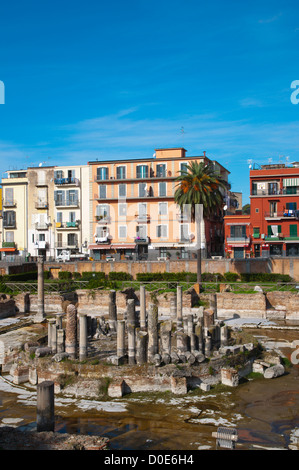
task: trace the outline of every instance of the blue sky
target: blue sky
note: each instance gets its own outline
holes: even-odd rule
[[[206,154],[229,169],[232,189],[243,192],[243,203],[249,202],[249,179],[248,160],[261,164],[272,158],[272,162],[299,160],[299,106],[291,103],[291,82],[299,79],[299,7],[296,1],[223,1],[131,0],[89,1],[29,1],[2,2],[0,9],[0,79],[5,85],[5,104],[0,104],[0,171],[32,165],[84,164],[91,160],[152,157],[155,148],[185,146],[188,156]]]

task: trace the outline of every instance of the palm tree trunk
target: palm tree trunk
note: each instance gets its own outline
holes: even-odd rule
[[[195,211],[196,215],[197,236],[197,282],[200,293],[202,281],[201,262],[201,223],[203,215],[202,207],[201,203],[200,205],[198,204]]]

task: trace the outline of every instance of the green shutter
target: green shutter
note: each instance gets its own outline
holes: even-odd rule
[[[269,224],[267,228],[268,232],[268,236],[269,238],[272,234],[271,224],[270,226]]]
[[[297,225],[293,224],[292,223],[289,227],[290,231],[290,237],[297,237]]]

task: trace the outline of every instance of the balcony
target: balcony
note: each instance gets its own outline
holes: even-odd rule
[[[49,224],[45,222],[39,222],[35,223],[35,229],[38,230],[48,230],[49,226]]]
[[[73,198],[75,199],[61,200],[59,199],[55,200],[55,206],[58,207],[62,208],[63,207],[79,207],[79,199],[77,198]]]
[[[54,184],[58,186],[66,186],[64,185],[71,186],[80,186],[80,180],[77,178],[72,177],[69,177],[65,178],[55,178],[54,180]]]
[[[17,201],[13,200],[3,200],[3,207],[16,207],[17,205]]]
[[[98,224],[110,224],[111,222],[111,217],[107,215],[96,215],[95,217]]]
[[[2,248],[16,248],[16,243],[14,242],[2,242]]]
[[[96,236],[95,239],[95,243],[98,244],[105,244],[110,243],[110,237],[107,233],[107,235],[100,236]]]
[[[245,246],[249,245],[251,240],[250,236],[240,237],[227,237],[226,242],[229,245],[234,245]]]
[[[78,229],[80,224],[80,222],[78,219],[77,221],[71,222],[56,222],[56,229],[68,229],[66,230],[74,229]]]
[[[78,240],[69,240],[69,242],[63,242],[58,240],[55,244],[55,248],[60,249],[68,249],[66,248],[73,249],[79,249],[79,247]]]
[[[298,219],[299,217],[299,211],[297,210],[284,210],[286,211],[269,212],[265,212],[265,219],[273,219],[290,218],[294,218]]]
[[[142,237],[136,236],[138,237],[135,237],[134,241],[135,243],[140,245],[143,244],[149,244],[150,242],[150,238],[148,237]]]
[[[38,209],[44,209],[48,208],[48,201],[42,200],[38,200],[40,201],[35,202],[35,208]]]
[[[150,215],[146,214],[137,214],[136,213],[135,218],[138,224],[139,223],[146,223],[150,222]]]
[[[37,249],[48,249],[48,243],[45,241],[38,241],[34,243],[34,248]]]

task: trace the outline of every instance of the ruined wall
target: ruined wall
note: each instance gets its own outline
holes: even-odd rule
[[[107,275],[111,272],[126,272],[132,275],[135,280],[137,273],[175,272],[188,272],[197,273],[197,260],[168,260],[166,261],[120,261],[116,262],[96,261],[90,261],[63,263],[45,263],[45,269],[50,269],[54,278],[57,278],[59,270],[74,272],[103,272]],[[272,258],[266,259],[262,258],[237,260],[233,259],[219,259],[221,260],[205,259],[202,260],[202,272],[217,273],[223,274],[227,272],[242,273],[277,273],[290,275],[295,281],[299,281],[299,259],[287,257],[285,258]]]
[[[252,318],[266,318],[266,299],[265,295],[261,293],[249,294],[236,294],[228,292],[217,293],[217,316],[223,318],[232,318],[235,314],[241,318],[251,317]]]

